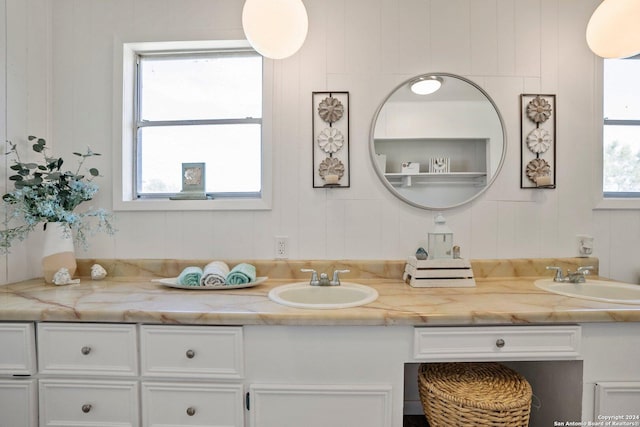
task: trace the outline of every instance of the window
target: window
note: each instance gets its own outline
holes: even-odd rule
[[[260,198],[262,186],[262,57],[251,49],[220,49],[208,51],[137,52],[136,62],[135,155],[135,198],[166,198],[182,190],[182,163],[205,163],[205,191],[211,198]]]
[[[626,59],[604,59],[603,92],[603,192],[605,198],[640,198],[640,78],[640,55]]]

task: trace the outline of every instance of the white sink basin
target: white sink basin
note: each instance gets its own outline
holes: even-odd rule
[[[374,301],[378,298],[378,293],[374,288],[359,284],[347,282],[342,282],[340,286],[312,286],[307,282],[300,282],[292,284],[282,285],[271,290],[268,295],[271,300],[277,303],[288,306],[300,308],[315,309],[334,309],[354,307],[364,305]]]
[[[535,282],[537,287],[546,291],[571,297],[598,301],[629,304],[640,304],[640,285],[636,285],[618,282],[595,280],[587,279],[585,283],[577,283],[555,282],[551,279],[542,279]]]

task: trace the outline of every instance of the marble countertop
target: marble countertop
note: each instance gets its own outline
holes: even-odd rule
[[[614,304],[566,297],[549,293],[535,287],[534,280],[550,276],[544,265],[559,265],[567,269],[579,265],[597,265],[597,259],[566,258],[562,259],[472,261],[477,284],[476,288],[413,288],[401,281],[404,261],[285,261],[255,261],[259,276],[270,276],[269,280],[254,287],[234,290],[182,290],[168,287],[150,280],[161,277],[175,277],[184,266],[198,263],[190,260],[79,260],[81,283],[63,286],[47,285],[41,278],[0,286],[0,321],[59,321],[239,325],[243,324],[298,325],[455,325],[610,322],[640,322],[640,305]],[[376,288],[380,298],[365,306],[345,309],[327,310],[298,309],[279,305],[267,299],[269,290],[282,284],[305,280],[297,271],[308,267],[330,272],[335,268],[350,268],[352,272],[344,276],[343,281],[355,281]],[[105,280],[93,281],[88,276],[89,267],[95,262],[101,263],[110,274]]]

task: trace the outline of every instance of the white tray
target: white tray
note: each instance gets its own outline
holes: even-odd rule
[[[225,290],[245,288],[252,287],[262,283],[268,279],[268,277],[257,277],[255,281],[247,283],[241,284],[229,285],[225,284],[213,286],[194,286],[182,285],[177,283],[177,277],[173,278],[153,279],[150,281],[159,283],[165,286],[174,288],[192,290]]]

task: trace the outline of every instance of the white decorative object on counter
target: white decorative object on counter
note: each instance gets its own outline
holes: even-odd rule
[[[401,165],[401,173],[406,174],[418,174],[420,171],[420,163],[416,162],[403,162]]]
[[[101,265],[97,264],[93,264],[91,268],[91,276],[92,280],[100,280],[104,279],[107,275],[107,272]]]
[[[414,256],[409,256],[402,279],[412,287],[475,287],[476,285],[470,262],[465,259],[437,259],[419,260]]]
[[[429,167],[429,173],[450,173],[450,157],[436,157],[434,158],[430,158]]]
[[[53,284],[57,285],[61,285],[74,284],[80,283],[80,279],[72,279],[71,275],[68,269],[63,267],[58,270],[53,276],[53,281],[52,279]]]

